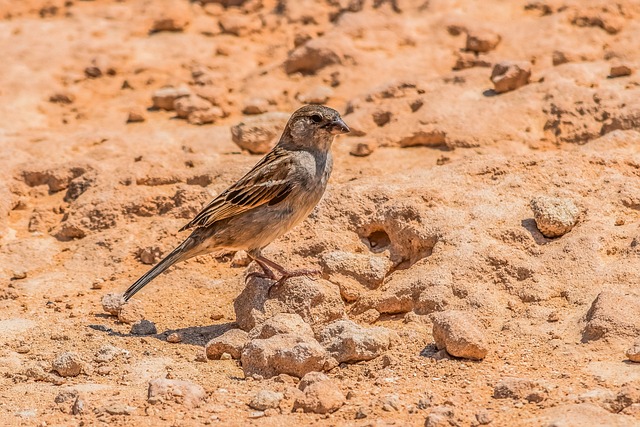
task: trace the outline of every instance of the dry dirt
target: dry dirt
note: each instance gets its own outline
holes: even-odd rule
[[[0,425],[232,425],[623,426],[640,425],[640,366],[624,355],[640,335],[640,12],[640,3],[631,1],[266,0],[191,2],[184,0],[0,0],[0,146]],[[339,110],[354,132],[334,142],[335,168],[327,193],[311,218],[267,249],[268,254],[292,267],[324,267],[328,285],[342,292],[347,317],[364,326],[381,326],[397,332],[397,343],[373,360],[338,365],[326,373],[346,399],[327,415],[293,409],[298,379],[287,375],[246,378],[239,360],[204,360],[204,344],[237,326],[234,302],[243,290],[246,267],[232,266],[231,257],[204,256],[176,266],[135,296],[159,333],[143,336],[131,335],[131,326],[102,311],[101,297],[121,291],[184,237],[176,231],[210,199],[238,178],[261,157],[244,152],[232,141],[230,128],[260,111],[290,113],[305,102],[322,102]],[[433,313],[454,309],[476,319],[475,334],[484,334],[488,352],[482,361],[451,357],[434,346]],[[530,201],[543,195],[571,200],[579,211],[577,225],[562,237],[546,238],[537,230]],[[192,403],[176,392],[175,402],[147,397],[149,382],[165,377],[203,386],[205,394]],[[375,279],[346,262],[332,270],[325,258],[334,251],[381,258],[391,267]],[[151,108],[153,93],[168,85],[191,92],[177,112]],[[285,394],[275,408],[260,410],[248,406],[261,389]],[[68,376],[61,377],[52,364],[64,352],[76,352],[79,368],[67,359]],[[493,66],[506,60],[514,81],[491,82]],[[108,343],[116,348],[109,358],[95,354]]]

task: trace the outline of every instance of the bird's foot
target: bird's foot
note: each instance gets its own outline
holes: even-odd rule
[[[299,270],[287,271],[281,271],[281,277],[270,286],[268,292],[270,298],[272,291],[276,290],[288,280],[295,277],[308,277],[314,280],[316,278],[312,276],[317,276],[321,275],[321,271],[316,269],[297,269]]]

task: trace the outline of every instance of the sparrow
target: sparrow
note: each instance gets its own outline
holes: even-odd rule
[[[131,285],[123,295],[124,301],[128,300],[156,277],[173,265],[199,255],[215,252],[245,250],[250,258],[261,268],[262,273],[255,272],[248,275],[270,279],[279,285],[291,277],[315,274],[312,270],[290,270],[261,255],[261,250],[304,220],[319,202],[324,194],[332,169],[331,146],[336,135],[348,133],[350,130],[336,110],[322,105],[306,105],[294,112],[290,118],[277,144],[248,173],[205,206],[181,231],[191,230],[191,234],[162,260]]]

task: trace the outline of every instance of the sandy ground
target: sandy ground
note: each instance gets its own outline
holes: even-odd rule
[[[640,2],[581,1],[267,0],[197,2],[136,0],[116,1],[0,0],[0,145],[0,425],[229,425],[640,426],[640,365],[628,359],[639,357],[640,347],[625,354],[640,335],[640,54]],[[243,291],[246,267],[230,262],[234,255],[198,257],[173,268],[135,296],[158,333],[142,336],[130,333],[132,326],[104,312],[100,301],[106,293],[121,292],[185,237],[177,232],[206,203],[260,159],[232,142],[231,127],[262,112],[290,113],[306,102],[322,102],[339,110],[354,132],[336,139],[334,173],[324,199],[305,223],[267,248],[266,253],[289,266],[323,268],[323,284],[341,294],[344,316],[364,327],[381,326],[397,333],[395,342],[371,360],[328,367],[327,375],[344,397],[334,412],[320,414],[292,408],[300,389],[296,375],[246,375],[240,360],[206,360],[204,344],[246,323],[246,314],[233,303]],[[453,357],[435,347],[432,325],[439,313],[457,309],[476,321],[488,352],[482,361]],[[529,202],[543,195],[576,205],[575,227],[561,237],[549,238],[540,233]],[[354,273],[356,265],[327,266],[327,255],[336,251],[382,260],[390,266],[373,285]],[[206,393],[192,405],[180,394],[158,402],[148,398],[149,382],[159,378],[187,381]],[[154,108],[153,94],[168,85],[191,94],[177,112]],[[531,72],[514,73],[518,88],[503,92],[489,78],[499,62]],[[248,406],[261,389],[283,393],[280,403],[265,411]],[[56,358],[68,351],[78,355],[80,370],[66,377],[54,368]],[[101,357],[107,344],[116,347],[111,357]],[[181,342],[166,339],[175,331]]]

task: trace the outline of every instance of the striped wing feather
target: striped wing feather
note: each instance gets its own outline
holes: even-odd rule
[[[282,150],[276,148],[268,154],[241,179],[218,196],[212,201],[186,225],[179,231],[200,227],[206,227],[217,221],[231,217],[265,204],[273,205],[281,202],[288,196],[292,189],[292,185],[287,178],[291,170],[291,158]]]

